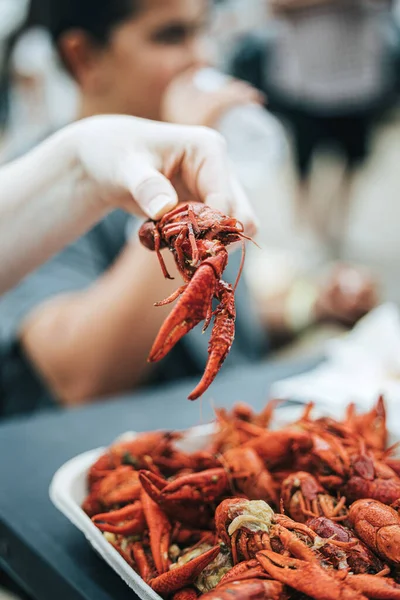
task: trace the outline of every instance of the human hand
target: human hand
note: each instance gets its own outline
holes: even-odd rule
[[[330,274],[327,280],[323,282],[319,290],[319,294],[315,306],[315,314],[318,321],[334,320],[344,324],[350,326],[376,306],[378,298],[377,287],[376,283],[368,273],[360,269],[341,265],[337,265]]]
[[[173,80],[165,92],[162,105],[162,111],[163,119],[168,122],[190,125],[201,125],[211,127],[215,127],[219,118],[231,107],[251,103],[263,104],[264,100],[264,95],[245,81],[233,79],[221,88],[215,91],[203,91],[196,86],[194,82],[195,70],[189,70]]]
[[[256,230],[256,219],[250,203],[230,168],[223,138],[217,133],[207,128],[160,123],[127,116],[96,116],[71,125],[69,129],[74,149],[75,160],[82,172],[79,179],[80,193],[101,201],[111,208],[120,207],[132,213],[156,219],[176,206],[179,201],[202,201],[237,219],[243,223],[246,233],[253,235]]]

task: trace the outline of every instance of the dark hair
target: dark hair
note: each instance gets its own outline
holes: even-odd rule
[[[88,33],[97,44],[106,44],[114,28],[127,19],[135,15],[140,9],[142,0],[31,0],[28,16],[19,30],[8,40],[4,55],[4,59],[0,74],[0,130],[6,125],[9,109],[10,60],[14,46],[22,34],[33,27],[44,27],[50,34],[56,46],[62,34],[71,29],[81,29]]]
[[[118,25],[128,18],[132,17],[139,9],[140,0],[46,0],[49,4],[49,15],[48,28],[55,42],[57,42],[61,35],[70,29],[81,29],[87,32],[99,43],[106,43],[114,27]]]

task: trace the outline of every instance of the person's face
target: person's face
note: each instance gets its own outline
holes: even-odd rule
[[[205,61],[206,43],[205,36],[209,14],[209,0],[142,0],[144,7],[134,16],[115,28],[106,47],[94,50],[90,60],[85,61],[88,76],[78,79],[83,93],[98,94],[103,96],[102,105],[107,104],[105,111],[119,112],[152,119],[160,119],[160,106],[164,91],[173,78],[189,68],[199,65]]]

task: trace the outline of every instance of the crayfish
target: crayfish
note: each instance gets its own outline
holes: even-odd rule
[[[88,494],[82,506],[96,527],[113,547],[153,590],[167,600],[400,600],[400,477],[388,463],[397,464],[398,458],[392,456],[395,447],[386,449],[387,434],[384,403],[382,397],[367,414],[357,414],[350,408],[343,422],[327,417],[312,419],[310,404],[300,419],[277,430],[270,429],[276,401],[269,403],[259,414],[244,404],[216,411],[215,432],[200,446],[186,452],[180,443],[186,438],[182,432],[147,432],[130,439],[119,440],[106,450],[89,469],[87,474]]]
[[[225,282],[221,278],[228,261],[227,246],[240,240],[249,239],[243,232],[243,225],[234,218],[228,217],[204,204],[195,202],[188,204],[181,204],[157,221],[145,221],[139,232],[140,241],[145,247],[156,252],[164,276],[171,279],[160,250],[167,247],[172,253],[177,267],[184,281],[184,285],[180,287],[170,296],[155,306],[161,306],[174,301],[180,296],[176,305],[161,327],[148,357],[149,362],[158,361],[165,357],[180,339],[204,319],[204,332],[214,315],[214,323],[208,350],[209,355],[204,374],[200,382],[188,397],[193,401],[203,394],[215,378],[230,350],[234,339],[236,313],[235,309],[234,294],[242,270],[244,259],[244,241],[242,247],[242,261],[236,281],[233,286]],[[212,304],[214,298],[220,303],[213,312]]]

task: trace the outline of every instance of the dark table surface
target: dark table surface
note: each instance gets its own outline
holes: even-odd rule
[[[66,411],[56,410],[29,417],[14,419],[0,424],[0,565],[30,596],[39,600],[84,600],[121,600],[135,597],[134,593],[93,551],[83,536],[49,501],[48,490],[53,474],[67,460],[84,451],[111,443],[116,436],[128,430],[142,431],[160,428],[173,429],[185,428],[210,421],[213,414],[210,400],[214,401],[216,406],[230,406],[237,401],[246,401],[259,410],[265,403],[270,385],[280,378],[300,373],[315,365],[317,361],[310,359],[303,363],[262,364],[244,368],[222,371],[212,387],[212,393],[206,394],[202,401],[190,402],[185,399],[195,383],[190,381],[125,396],[82,408]]]

